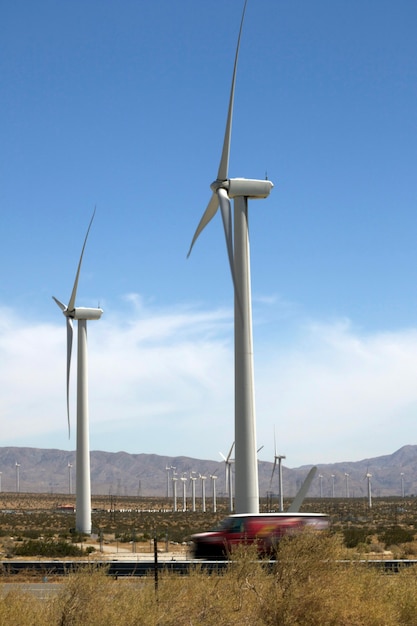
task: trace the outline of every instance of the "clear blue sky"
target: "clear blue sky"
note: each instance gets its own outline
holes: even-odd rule
[[[65,407],[65,320],[50,296],[68,301],[84,236],[95,204],[98,208],[86,250],[77,304],[104,308],[103,319],[89,323],[91,448],[219,459],[218,450],[227,451],[233,439],[233,339],[232,286],[219,215],[209,224],[186,261],[190,241],[209,199],[219,163],[242,0],[224,2],[104,0],[40,1],[18,0],[0,7],[0,138],[0,384],[1,444],[74,449],[76,440],[67,438]],[[412,0],[256,0],[249,0],[241,43],[229,175],[270,179],[276,184],[269,199],[250,203],[251,252],[258,438],[263,460],[273,460],[273,431],[276,427],[278,452],[287,455],[287,466],[358,459],[389,453],[403,445],[416,443],[417,389],[417,4]]]

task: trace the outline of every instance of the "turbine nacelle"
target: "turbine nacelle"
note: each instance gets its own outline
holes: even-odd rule
[[[238,197],[246,197],[252,199],[263,199],[268,197],[274,185],[270,180],[260,180],[241,178],[235,178],[223,181],[216,180],[210,186],[213,192],[216,193],[221,189],[227,190],[227,194],[230,199]]]
[[[56,298],[52,297],[61,310],[67,319],[76,320],[96,320],[100,319],[104,311],[100,308],[76,307],[71,310],[65,305]]]
[[[69,312],[64,312],[64,315],[71,318],[75,320],[96,320],[100,319],[104,311],[100,308],[76,307],[73,311]]]

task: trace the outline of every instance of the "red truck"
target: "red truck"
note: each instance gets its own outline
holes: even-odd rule
[[[193,544],[193,557],[201,559],[223,559],[228,557],[233,547],[239,544],[251,544],[256,543],[259,553],[263,555],[273,554],[281,537],[289,533],[298,532],[306,527],[316,530],[322,530],[329,527],[329,520],[328,515],[317,513],[283,512],[281,513],[246,514],[238,514],[230,515],[222,521],[218,528],[211,531],[192,535],[191,540]]]

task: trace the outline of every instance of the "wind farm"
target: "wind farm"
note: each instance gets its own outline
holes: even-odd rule
[[[417,8],[414,2],[370,4],[316,2],[278,3],[272,0],[196,3],[99,3],[48,3],[41,9],[29,0],[3,8],[0,121],[2,139],[0,345],[0,508],[2,569],[12,571],[14,560],[44,569],[40,603],[1,584],[3,612],[12,623],[111,623],[125,619],[134,623],[289,623],[414,624],[417,604],[412,572],[417,563],[415,414],[417,405],[417,338],[415,278],[415,181],[417,105],[415,61]],[[123,560],[137,573],[145,552],[155,575],[139,585],[80,572],[68,578],[51,602],[46,554],[68,570],[79,556],[84,568],[103,563],[108,572],[122,571]],[[187,572],[198,537],[212,547],[216,536],[220,550],[199,551],[203,562],[179,584],[167,570]],[[390,562],[393,574],[406,563],[410,575],[380,576]],[[206,577],[205,558],[225,561]],[[333,532],[297,533],[306,524],[325,531],[330,520]],[[158,587],[158,558],[167,565]]]
[[[369,29],[375,17],[364,9],[359,28],[356,7],[343,8],[342,14],[319,3],[315,17],[305,2],[301,13],[269,2],[245,5],[243,25],[241,0],[222,7],[215,2],[194,12],[167,4],[159,19],[155,8],[147,7],[152,36],[144,30],[137,7],[102,14],[92,41],[78,27],[77,8],[47,11],[44,21],[28,6],[20,40],[12,18],[4,40],[11,63],[3,79],[7,95],[2,118],[5,155],[1,260],[3,268],[0,329],[2,412],[6,424],[1,443],[11,447],[83,448],[72,442],[77,430],[71,423],[71,438],[66,442],[63,419],[75,397],[69,388],[69,350],[65,390],[65,336],[49,297],[74,284],[74,299],[59,301],[67,326],[67,345],[75,319],[83,338],[88,321],[70,315],[86,302],[95,320],[107,312],[88,334],[89,416],[91,449],[217,459],[234,442],[230,511],[254,510],[260,497],[257,441],[267,442],[261,461],[283,451],[291,467],[317,465],[323,494],[333,485],[321,465],[378,456],[411,440],[416,393],[413,377],[416,349],[412,285],[414,213],[410,208],[413,150],[409,140],[416,100],[395,68],[408,68],[415,38],[405,36],[415,11],[408,6],[400,17],[387,9],[378,15],[378,29]],[[91,209],[99,207],[78,269],[76,299],[71,257],[75,265]],[[185,260],[189,242],[211,171],[211,199],[192,240],[192,256]],[[350,497],[358,488],[347,465],[342,482],[335,473],[333,489]],[[66,463],[66,491],[74,491],[81,464],[71,457]],[[12,467],[14,487],[24,488],[24,465],[15,457]],[[219,15],[216,46],[208,46],[212,16]],[[279,493],[278,460],[269,490]],[[96,16],[89,8],[83,19],[90,32]],[[378,473],[372,466],[372,498],[378,488]],[[277,423],[277,450],[272,450],[271,429]],[[188,467],[211,480],[212,469]],[[80,371],[88,353],[85,341],[80,348]],[[226,246],[216,225],[221,213]],[[216,487],[224,493],[222,465]],[[167,476],[167,488],[172,499],[174,484]],[[176,470],[179,498],[182,473]],[[207,481],[207,506],[212,498]],[[72,46],[76,32],[80,46]]]

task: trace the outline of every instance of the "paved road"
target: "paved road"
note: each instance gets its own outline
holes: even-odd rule
[[[3,597],[11,592],[20,592],[29,593],[40,599],[47,599],[52,597],[58,593],[62,587],[61,588],[61,583],[54,583],[45,582],[41,583],[6,583],[0,584],[0,595]]]

